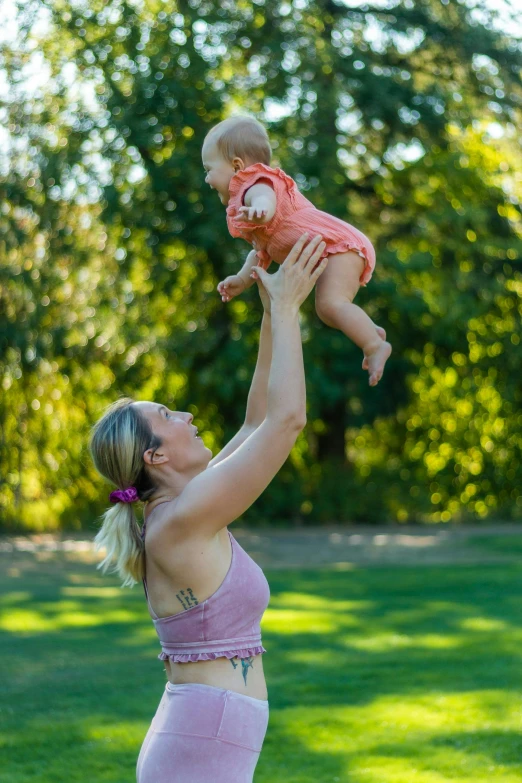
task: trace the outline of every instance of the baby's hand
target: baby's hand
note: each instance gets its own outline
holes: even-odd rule
[[[223,281],[218,284],[217,289],[221,296],[223,302],[227,302],[236,296],[242,293],[242,292],[246,287],[246,283],[238,274],[229,276]]]
[[[266,216],[268,212],[267,208],[256,207],[252,207],[244,206],[239,208],[238,212],[239,214],[239,219],[245,220],[251,222],[262,222]]]

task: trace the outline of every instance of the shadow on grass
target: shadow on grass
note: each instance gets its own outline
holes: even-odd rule
[[[479,535],[481,536],[470,537],[467,542],[469,547],[493,554],[506,554],[522,556],[522,535],[509,535],[503,536]]]
[[[264,625],[265,647],[283,654],[288,670],[294,670],[296,677],[287,684],[284,704],[295,703],[295,697],[304,692],[317,703],[365,704],[380,695],[423,692],[433,686],[440,692],[506,686],[522,687],[522,620],[519,610],[522,593],[522,570],[519,566],[502,567],[492,566],[478,567],[442,568],[361,570],[344,574],[322,572],[273,573],[269,575],[272,598]],[[279,662],[273,678],[286,677]],[[274,658],[267,656],[266,665],[270,669]],[[306,671],[306,678],[298,677],[298,669]]]
[[[256,774],[256,783],[301,783],[359,780],[358,771],[368,758],[399,759],[445,773],[446,759],[458,753],[459,762],[473,766],[476,754],[502,764],[521,765],[515,750],[516,733],[500,727],[522,690],[522,628],[519,611],[522,594],[522,568],[510,565],[374,569],[337,572],[315,570],[266,572],[271,586],[271,603],[263,622],[264,660],[271,709],[269,729]],[[119,783],[135,781],[135,765],[140,745],[163,691],[165,679],[157,656],[159,645],[147,611],[142,589],[120,590],[116,578],[101,575],[92,564],[69,562],[61,554],[35,567],[11,560],[1,576],[0,657],[2,700],[8,707],[0,713],[4,761],[0,783],[54,783],[83,781]],[[436,723],[437,712],[463,710],[452,734]],[[465,713],[472,708],[474,723],[491,728],[469,732]],[[411,715],[396,720],[402,705],[408,705]],[[445,697],[465,702],[435,703]],[[434,725],[423,726],[427,715]]]

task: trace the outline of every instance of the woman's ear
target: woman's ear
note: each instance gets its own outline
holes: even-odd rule
[[[143,459],[145,463],[150,466],[154,466],[168,462],[168,457],[160,452],[161,451],[150,448],[145,451],[143,455]]]

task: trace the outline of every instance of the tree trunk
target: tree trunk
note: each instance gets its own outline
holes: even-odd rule
[[[330,408],[322,418],[326,425],[326,431],[317,435],[317,458],[320,463],[324,461],[334,460],[341,463],[346,462],[345,449],[345,421],[346,413],[345,409],[346,405],[345,400],[340,400]]]

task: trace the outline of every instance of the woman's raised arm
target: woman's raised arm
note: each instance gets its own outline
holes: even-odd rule
[[[236,519],[255,501],[277,473],[287,457],[306,421],[306,403],[302,347],[298,316],[299,308],[326,266],[327,258],[319,262],[324,245],[318,236],[305,247],[306,239],[305,235],[297,243],[277,273],[272,276],[257,266],[257,273],[264,285],[271,300],[272,336],[272,355],[267,390],[266,414],[262,422],[229,456],[195,476],[185,487],[176,500],[173,522],[178,529],[181,524],[192,536],[196,533],[211,536]]]

